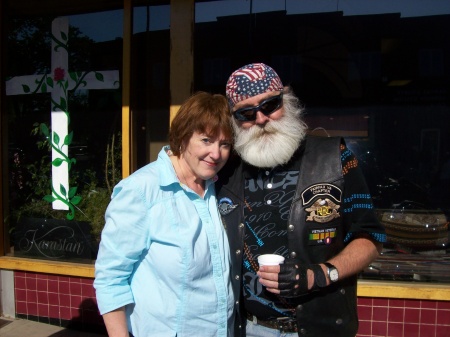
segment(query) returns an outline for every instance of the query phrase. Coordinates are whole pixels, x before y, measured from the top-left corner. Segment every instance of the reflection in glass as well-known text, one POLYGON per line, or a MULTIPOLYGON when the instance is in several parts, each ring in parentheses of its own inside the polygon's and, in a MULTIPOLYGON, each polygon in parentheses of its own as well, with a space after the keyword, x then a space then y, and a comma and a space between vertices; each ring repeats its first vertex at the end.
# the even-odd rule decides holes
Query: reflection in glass
POLYGON ((450 283, 450 245, 448 224, 450 217, 449 152, 450 99, 449 85, 450 5, 439 1, 400 1, 380 4, 372 1, 315 1, 307 2, 288 0, 283 2, 263 1, 214 1, 196 4, 195 48, 195 89, 224 92, 224 84, 231 72, 238 67, 253 62, 264 62, 274 68, 283 80, 291 86, 306 108, 305 119, 313 134, 324 136, 343 136, 348 146, 355 154, 366 178, 379 219, 384 223, 388 232, 388 241, 380 258, 361 274, 362 278, 450 283))
POLYGON ((104 213, 113 187, 121 177, 121 114, 121 97, 119 73, 122 42, 118 40, 97 43, 76 27, 68 25, 69 18, 41 18, 8 18, 8 28, 6 82, 7 99, 9 192, 8 227, 10 247, 7 253, 19 256, 28 254, 32 257, 82 261, 95 259, 97 237, 103 225, 104 213), (57 175, 67 176, 67 183, 56 179, 57 175))

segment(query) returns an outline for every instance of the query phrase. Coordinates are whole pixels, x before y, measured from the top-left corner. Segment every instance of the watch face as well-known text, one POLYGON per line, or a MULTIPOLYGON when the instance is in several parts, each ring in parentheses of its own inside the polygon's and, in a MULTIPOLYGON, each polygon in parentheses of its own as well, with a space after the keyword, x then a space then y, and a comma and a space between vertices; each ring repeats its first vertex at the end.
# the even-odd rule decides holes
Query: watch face
POLYGON ((329 274, 330 280, 334 282, 338 280, 338 273, 337 269, 330 269, 329 274))

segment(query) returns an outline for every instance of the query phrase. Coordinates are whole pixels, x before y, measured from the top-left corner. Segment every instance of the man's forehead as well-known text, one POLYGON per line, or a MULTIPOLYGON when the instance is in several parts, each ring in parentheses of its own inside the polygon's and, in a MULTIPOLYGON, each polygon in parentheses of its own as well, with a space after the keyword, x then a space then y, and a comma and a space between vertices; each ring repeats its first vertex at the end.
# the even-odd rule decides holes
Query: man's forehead
POLYGON ((270 91, 251 97, 250 97, 239 102, 234 106, 233 111, 235 111, 238 109, 245 107, 251 106, 255 106, 267 99, 274 96, 277 96, 281 93, 277 91, 277 92, 270 91))

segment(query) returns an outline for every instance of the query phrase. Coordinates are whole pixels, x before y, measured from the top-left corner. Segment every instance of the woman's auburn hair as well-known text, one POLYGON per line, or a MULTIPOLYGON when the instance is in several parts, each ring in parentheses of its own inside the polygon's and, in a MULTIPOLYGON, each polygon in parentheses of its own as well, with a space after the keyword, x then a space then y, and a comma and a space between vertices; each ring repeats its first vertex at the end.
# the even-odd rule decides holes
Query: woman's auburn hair
POLYGON ((192 136, 194 132, 204 133, 212 137, 216 137, 221 133, 232 143, 233 135, 230 112, 228 102, 225 96, 220 94, 215 94, 199 91, 188 98, 181 106, 171 124, 169 135, 169 143, 172 153, 177 156, 181 154, 192 136))

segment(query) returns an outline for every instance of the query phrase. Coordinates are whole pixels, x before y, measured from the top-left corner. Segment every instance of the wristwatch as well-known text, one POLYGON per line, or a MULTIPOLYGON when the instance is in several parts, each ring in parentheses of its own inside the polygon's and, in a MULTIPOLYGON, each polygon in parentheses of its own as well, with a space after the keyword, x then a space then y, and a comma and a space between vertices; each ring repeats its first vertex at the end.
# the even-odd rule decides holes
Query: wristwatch
POLYGON ((339 277, 339 273, 336 267, 332 264, 328 262, 324 262, 323 264, 327 267, 327 273, 329 278, 331 282, 335 282, 338 281, 339 277))

